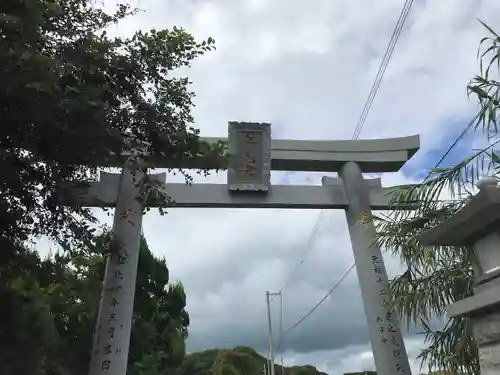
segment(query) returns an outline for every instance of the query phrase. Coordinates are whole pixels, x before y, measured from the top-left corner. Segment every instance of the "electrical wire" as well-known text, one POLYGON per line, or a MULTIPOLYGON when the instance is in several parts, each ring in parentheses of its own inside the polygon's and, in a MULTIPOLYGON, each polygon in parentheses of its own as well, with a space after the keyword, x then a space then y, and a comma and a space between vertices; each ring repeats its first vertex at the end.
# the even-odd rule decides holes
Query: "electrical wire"
POLYGON ((382 61, 371 89, 355 128, 352 139, 358 139, 366 121, 368 115, 385 73, 387 67, 392 57, 393 53, 413 4, 414 0, 406 0, 402 9, 388 46, 383 57, 382 61))
MULTIPOLYGON (((321 221, 324 214, 324 210, 321 210, 309 235, 307 240, 300 253, 297 261, 292 270, 277 294, 273 295, 270 301, 270 303, 275 299, 277 295, 281 294, 282 292, 288 285, 292 279, 297 269, 303 262, 307 253, 311 247, 311 246, 320 227, 321 221)), ((292 172, 287 172, 287 174, 281 179, 279 183, 282 183, 288 176, 292 172)))
MULTIPOLYGON (((384 75, 402 31, 413 4, 415 0, 406 0, 401 11, 397 22, 377 73, 376 77, 357 123, 352 138, 354 140, 359 139, 359 136, 363 128, 372 105, 383 79, 384 75)), ((310 316, 343 282, 354 268, 356 264, 352 264, 350 267, 319 302, 306 314, 293 325, 284 331, 282 337, 280 337, 278 346, 276 352, 280 347, 284 339, 284 335, 292 331, 310 316)), ((323 212, 323 209, 319 214, 317 222, 320 222, 320 217, 323 212)))
MULTIPOLYGON (((400 13, 398 20, 391 36, 389 44, 385 52, 374 82, 371 89, 353 134, 352 139, 354 140, 358 139, 366 121, 366 119, 370 110, 387 68, 408 16, 411 10, 414 0, 406 0, 400 13)), ((298 266, 303 263, 303 258, 310 247, 310 243, 314 240, 314 236, 317 234, 324 210, 321 210, 312 231, 307 240, 305 249, 302 251, 298 261, 288 278, 286 279, 285 284, 280 290, 280 292, 286 288, 291 280, 298 266)))
MULTIPOLYGON (((289 275, 286 279, 283 285, 280 289, 278 293, 282 293, 282 292, 289 284, 292 280, 298 268, 304 261, 307 254, 310 250, 321 225, 321 222, 327 211, 321 210, 309 235, 300 253, 297 261, 289 275)), ((269 302, 272 302, 277 295, 274 295, 269 302)))
POLYGON ((444 160, 456 146, 463 138, 470 129, 474 123, 479 117, 479 114, 474 117, 474 118, 466 127, 453 143, 450 146, 447 150, 432 169, 429 172, 423 182, 425 183, 432 175, 434 170, 439 167, 444 160))
POLYGON ((338 288, 347 277, 354 268, 356 264, 352 264, 352 265, 342 276, 325 295, 319 302, 300 319, 296 323, 290 327, 283 331, 282 337, 279 342, 276 353, 280 347, 283 340, 284 335, 290 332, 300 325, 304 321, 311 315, 312 315, 321 304, 338 288))

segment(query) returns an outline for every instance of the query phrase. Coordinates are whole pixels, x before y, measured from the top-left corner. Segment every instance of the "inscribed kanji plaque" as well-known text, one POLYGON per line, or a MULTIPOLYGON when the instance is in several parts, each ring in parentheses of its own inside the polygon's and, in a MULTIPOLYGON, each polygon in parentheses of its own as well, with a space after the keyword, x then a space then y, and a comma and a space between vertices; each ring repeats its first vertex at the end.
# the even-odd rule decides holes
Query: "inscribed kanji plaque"
POLYGON ((228 186, 230 191, 261 191, 265 192, 269 190, 270 182, 271 158, 271 125, 267 123, 255 123, 229 122, 228 136, 229 144, 230 164, 228 170, 228 186))

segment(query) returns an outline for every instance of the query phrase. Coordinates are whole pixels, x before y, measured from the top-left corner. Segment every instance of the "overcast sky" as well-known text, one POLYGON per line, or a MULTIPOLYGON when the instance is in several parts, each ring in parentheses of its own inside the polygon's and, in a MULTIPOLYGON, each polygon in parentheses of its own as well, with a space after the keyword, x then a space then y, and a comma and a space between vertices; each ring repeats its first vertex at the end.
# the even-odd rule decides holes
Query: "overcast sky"
MULTIPOLYGON (((195 121, 204 136, 226 136, 228 121, 271 121, 273 137, 301 139, 350 139, 405 0, 138 0, 130 0, 145 11, 121 25, 113 32, 128 36, 137 29, 184 27, 198 38, 215 37, 217 49, 196 61, 189 73, 196 95, 195 121)), ((319 211, 174 209, 165 218, 152 211, 144 220, 144 232, 155 255, 166 257, 173 278, 185 284, 191 321, 188 346, 190 351, 247 344, 262 352, 266 350, 266 324, 265 291, 278 292, 298 261, 318 216, 319 211)), ((476 56, 479 40, 485 34, 477 17, 496 27, 500 20, 500 0, 416 0, 360 138, 392 137, 421 134, 421 150, 402 172, 382 176, 385 185, 415 181, 436 161, 466 124, 474 110, 474 104, 467 100, 466 85, 479 68, 476 56)), ((282 345, 285 364, 311 364, 332 375, 373 368, 356 273, 352 272, 343 284, 316 312, 289 335, 282 345)), ((344 213, 337 211, 324 214, 315 240, 310 246, 292 281, 283 292, 285 328, 293 324, 318 302, 335 281, 349 268, 353 261, 344 213)), ((272 181, 293 184, 320 184, 321 174, 275 173, 272 181)), ((423 345, 421 337, 410 333, 405 340, 412 359, 423 345)), ((451 156, 458 158, 472 148, 468 138, 451 156)), ((388 268, 393 276, 399 268, 397 259, 387 259, 388 268)), ((225 173, 208 177, 205 182, 225 182, 225 173)), ((277 298, 272 305, 276 328, 279 307, 277 298)))

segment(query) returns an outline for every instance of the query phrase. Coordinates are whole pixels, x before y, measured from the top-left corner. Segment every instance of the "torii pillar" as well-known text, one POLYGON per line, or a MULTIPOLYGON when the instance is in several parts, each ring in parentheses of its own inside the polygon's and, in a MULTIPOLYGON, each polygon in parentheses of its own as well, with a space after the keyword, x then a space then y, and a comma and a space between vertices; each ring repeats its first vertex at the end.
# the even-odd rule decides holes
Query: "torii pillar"
MULTIPOLYGON (((402 374, 411 374, 408 357, 398 319, 388 307, 388 300, 389 282, 381 250, 376 241, 376 229, 373 222, 370 204, 369 188, 358 164, 354 162, 347 162, 342 167, 339 173, 343 181, 348 201, 346 215, 364 308, 375 365, 378 373, 391 375, 402 374)), ((328 179, 323 178, 323 184, 328 184, 328 179)))
MULTIPOLYGON (((106 193, 115 192, 115 211, 113 224, 111 245, 107 252, 107 257, 101 297, 99 305, 96 327, 94 332, 89 371, 89 375, 125 375, 127 371, 127 366, 134 302, 135 290, 143 216, 144 204, 142 195, 144 191, 144 173, 132 167, 131 163, 126 163, 120 174, 107 173, 101 172, 99 186, 115 187, 112 190, 104 188, 100 199, 107 199, 106 193)), ((160 183, 165 183, 166 173, 150 175, 151 180, 160 183)), ((96 202, 94 205, 105 206, 96 202)))

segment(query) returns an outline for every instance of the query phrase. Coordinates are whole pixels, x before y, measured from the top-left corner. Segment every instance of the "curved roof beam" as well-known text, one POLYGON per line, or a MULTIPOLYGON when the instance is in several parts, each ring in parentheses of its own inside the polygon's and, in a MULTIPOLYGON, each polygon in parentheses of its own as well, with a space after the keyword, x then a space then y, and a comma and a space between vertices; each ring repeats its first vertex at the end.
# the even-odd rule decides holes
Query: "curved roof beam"
MULTIPOLYGON (((352 161, 358 163, 363 171, 370 173, 393 172, 399 171, 402 166, 420 149, 420 138, 417 134, 412 136, 395 138, 360 140, 336 140, 332 141, 316 140, 291 140, 271 139, 271 170, 294 171, 337 172, 345 162, 352 161)), ((225 139, 213 138, 202 138, 210 142, 225 141, 225 139)))

